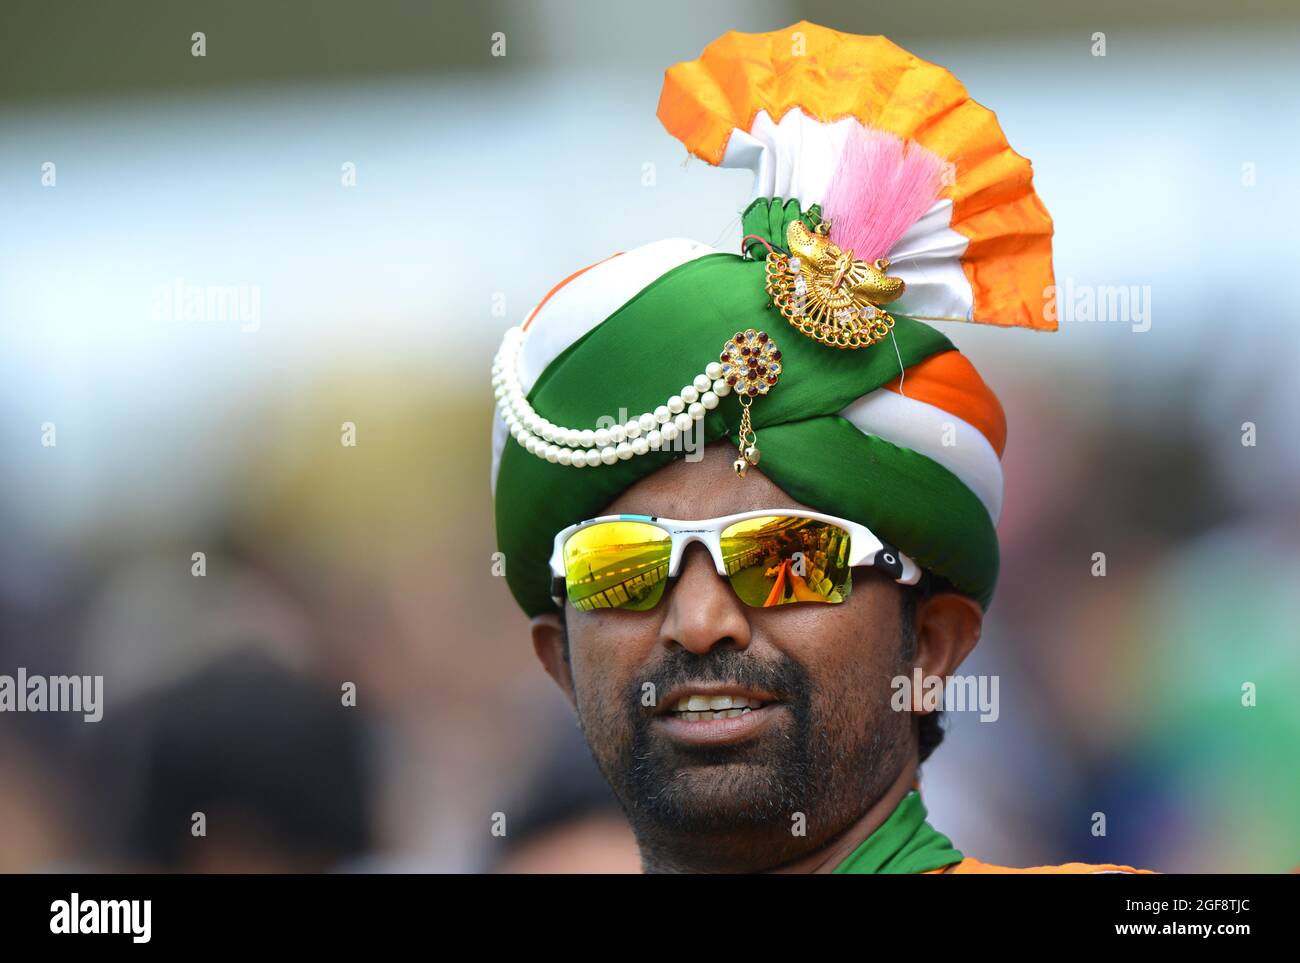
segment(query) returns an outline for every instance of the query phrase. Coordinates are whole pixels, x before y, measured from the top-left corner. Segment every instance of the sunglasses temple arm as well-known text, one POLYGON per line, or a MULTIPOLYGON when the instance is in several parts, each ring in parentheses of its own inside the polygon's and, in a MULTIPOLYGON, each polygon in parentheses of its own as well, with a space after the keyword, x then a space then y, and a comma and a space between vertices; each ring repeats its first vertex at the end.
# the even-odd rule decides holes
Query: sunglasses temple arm
POLYGON ((908 557, 900 553, 898 556, 902 564, 902 572, 896 580, 899 584, 913 585, 917 584, 920 580, 922 572, 915 562, 908 557))
POLYGON ((862 564, 870 564, 890 574, 898 584, 915 585, 921 580, 922 569, 909 557, 900 552, 896 547, 877 539, 876 543, 880 547, 862 564))

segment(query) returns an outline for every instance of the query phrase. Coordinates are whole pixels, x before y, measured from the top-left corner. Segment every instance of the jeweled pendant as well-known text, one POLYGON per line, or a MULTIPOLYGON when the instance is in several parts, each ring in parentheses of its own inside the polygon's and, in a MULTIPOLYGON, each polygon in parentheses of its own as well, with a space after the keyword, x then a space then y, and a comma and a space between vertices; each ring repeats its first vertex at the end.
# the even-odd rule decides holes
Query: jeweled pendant
POLYGON ((738 456, 733 463, 733 469, 738 477, 744 477, 749 467, 758 464, 760 457, 750 415, 750 406, 755 398, 767 394, 776 384, 782 371, 781 354, 767 332, 750 328, 738 333, 726 343, 720 358, 724 365, 727 381, 735 390, 742 408, 741 423, 738 432, 739 443, 738 456))

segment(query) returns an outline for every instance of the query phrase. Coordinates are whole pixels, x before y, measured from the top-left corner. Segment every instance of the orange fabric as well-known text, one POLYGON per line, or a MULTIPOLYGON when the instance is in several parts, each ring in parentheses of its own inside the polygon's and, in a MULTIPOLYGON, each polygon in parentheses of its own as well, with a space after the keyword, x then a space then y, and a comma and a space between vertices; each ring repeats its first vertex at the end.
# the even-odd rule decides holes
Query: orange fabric
POLYGON ((951 228, 969 239, 961 264, 973 291, 975 322, 1055 330, 1058 323, 1045 317, 1045 291, 1054 284, 1051 257, 1052 219, 1033 190, 1031 163, 1010 148, 993 113, 970 98, 964 86, 947 70, 912 55, 883 37, 843 34, 802 20, 787 29, 763 34, 727 33, 706 47, 699 59, 668 68, 657 112, 664 125, 693 154, 714 165, 721 162, 733 129, 749 130, 760 109, 778 121, 794 106, 827 123, 850 115, 864 124, 916 141, 956 166, 956 180, 945 192, 953 201, 951 228))
POLYGON ((553 287, 530 313, 522 325, 522 330, 527 330, 533 319, 537 314, 558 291, 573 280, 595 267, 625 252, 617 252, 608 257, 585 267, 575 272, 562 280, 553 287))
POLYGON ((1004 453, 1007 429, 1005 413, 997 397, 982 379, 970 361, 958 351, 950 350, 933 355, 921 362, 905 369, 904 373, 883 387, 909 398, 928 403, 962 419, 978 429, 990 443, 1000 459, 1004 453))
MULTIPOLYGON (((967 857, 950 869, 949 874, 1091 874, 1107 872, 1117 872, 1139 874, 1155 874, 1155 871, 1135 868, 1130 866, 1117 864, 1090 864, 1074 862, 1052 866, 1043 866, 1020 868, 1006 867, 985 863, 973 858, 967 857)), ((944 869, 927 870, 925 874, 944 874, 944 869)))

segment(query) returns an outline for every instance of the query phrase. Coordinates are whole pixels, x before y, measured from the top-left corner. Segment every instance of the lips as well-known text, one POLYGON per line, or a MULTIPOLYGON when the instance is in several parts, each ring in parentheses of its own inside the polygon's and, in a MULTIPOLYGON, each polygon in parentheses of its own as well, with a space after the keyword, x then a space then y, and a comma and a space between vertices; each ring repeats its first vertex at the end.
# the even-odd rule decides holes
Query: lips
POLYGON ((671 710, 676 717, 689 721, 697 721, 708 719, 735 718, 772 703, 742 695, 696 695, 682 696, 671 710))
POLYGON ((727 684, 685 686, 670 692, 657 716, 657 722, 670 737, 679 742, 700 745, 716 745, 740 742, 755 736, 768 726, 781 711, 781 702, 771 693, 727 684))
POLYGON ((769 691, 738 683, 711 682, 687 684, 675 687, 667 692, 656 714, 681 716, 692 713, 702 714, 704 718, 713 718, 714 714, 721 713, 725 719, 730 713, 743 714, 746 710, 753 711, 779 701, 778 697, 769 691))

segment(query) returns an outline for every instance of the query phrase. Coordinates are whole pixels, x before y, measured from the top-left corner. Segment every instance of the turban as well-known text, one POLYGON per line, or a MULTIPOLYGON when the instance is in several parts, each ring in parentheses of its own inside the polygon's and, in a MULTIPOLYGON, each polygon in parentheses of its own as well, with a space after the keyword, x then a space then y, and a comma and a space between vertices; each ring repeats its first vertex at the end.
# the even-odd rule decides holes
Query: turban
POLYGON ((493 365, 493 381, 500 416, 494 423, 492 477, 498 542, 512 595, 529 616, 557 610, 550 593, 549 561, 556 532, 599 513, 633 483, 682 456, 687 431, 698 446, 726 437, 743 452, 741 399, 747 399, 765 474, 798 502, 860 523, 987 608, 996 583, 1006 421, 999 400, 944 334, 925 322, 954 320, 1037 329, 1055 329, 1054 314, 1043 309, 1052 286, 1051 219, 1033 189, 1030 163, 1010 148, 992 112, 973 101, 953 75, 880 37, 848 35, 803 22, 768 34, 728 33, 708 46, 700 58, 667 69, 657 116, 690 153, 716 166, 748 168, 754 175, 752 198, 743 211, 741 252, 735 254, 676 237, 618 253, 566 277, 507 335, 493 365), (849 330, 865 332, 859 344, 847 345, 849 330), (737 352, 753 347, 761 368, 737 352))

